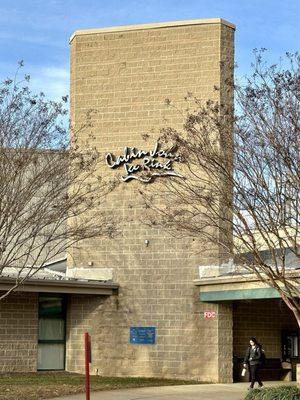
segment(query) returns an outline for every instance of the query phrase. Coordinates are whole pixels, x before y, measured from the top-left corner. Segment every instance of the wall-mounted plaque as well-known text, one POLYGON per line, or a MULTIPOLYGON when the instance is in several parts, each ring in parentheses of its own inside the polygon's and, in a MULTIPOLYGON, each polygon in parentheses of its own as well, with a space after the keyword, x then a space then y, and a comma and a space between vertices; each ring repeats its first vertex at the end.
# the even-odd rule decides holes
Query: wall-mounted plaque
POLYGON ((156 340, 156 328, 154 327, 130 327, 130 343, 133 344, 155 344, 156 340))

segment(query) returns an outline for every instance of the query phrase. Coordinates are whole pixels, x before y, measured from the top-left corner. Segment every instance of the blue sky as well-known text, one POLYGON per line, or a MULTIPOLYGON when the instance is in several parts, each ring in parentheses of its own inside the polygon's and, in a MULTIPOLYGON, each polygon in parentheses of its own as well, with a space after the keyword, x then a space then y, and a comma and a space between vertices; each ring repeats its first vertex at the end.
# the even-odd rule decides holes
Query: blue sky
POLYGON ((247 73, 252 57, 252 49, 264 47, 268 49, 269 58, 274 62, 286 51, 298 51, 300 36, 300 0, 247 0, 140 0, 71 0, 60 1, 50 0, 44 1, 32 0, 0 0, 0 80, 13 75, 16 69, 17 61, 23 59, 25 63, 24 73, 29 73, 32 78, 33 89, 39 91, 43 90, 50 98, 56 98, 69 93, 69 37, 76 29, 96 28, 121 25, 191 19, 221 17, 237 25, 236 38, 236 61, 239 66, 239 74, 247 73))

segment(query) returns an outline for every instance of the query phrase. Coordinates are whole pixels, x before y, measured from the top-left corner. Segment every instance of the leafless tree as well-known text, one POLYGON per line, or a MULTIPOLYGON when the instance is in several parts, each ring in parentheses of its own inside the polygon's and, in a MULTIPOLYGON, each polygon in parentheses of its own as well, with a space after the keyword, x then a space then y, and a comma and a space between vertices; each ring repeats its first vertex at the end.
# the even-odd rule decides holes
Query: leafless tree
POLYGON ((235 95, 235 115, 229 100, 226 104, 210 101, 204 102, 191 95, 187 95, 188 110, 182 131, 171 128, 162 130, 161 142, 176 145, 182 158, 185 179, 175 178, 161 179, 155 194, 168 199, 168 204, 157 203, 153 207, 153 199, 148 191, 144 192, 146 201, 160 214, 160 224, 183 235, 199 237, 210 246, 217 243, 224 249, 223 258, 233 257, 240 266, 254 274, 260 280, 278 291, 282 299, 293 312, 300 327, 299 273, 291 264, 299 262, 300 158, 300 56, 296 54, 288 54, 276 65, 270 65, 264 61, 263 51, 257 51, 255 55, 252 74, 237 84, 227 82, 228 90, 232 89, 235 95))
POLYGON ((61 102, 48 101, 43 93, 36 95, 31 92, 28 85, 30 79, 28 75, 21 81, 17 81, 17 76, 13 79, 7 79, 0 85, 0 277, 6 267, 16 267, 19 272, 14 285, 0 297, 1 300, 26 280, 31 277, 49 261, 66 252, 70 247, 85 239, 105 235, 112 236, 116 228, 111 218, 102 212, 100 207, 107 193, 113 189, 115 182, 109 181, 99 175, 100 155, 91 145, 91 138, 88 133, 91 126, 91 114, 87 115, 86 121, 77 129, 66 127, 68 111, 66 107, 67 97, 63 98, 61 102), (81 138, 82 131, 89 138, 85 142, 81 138))

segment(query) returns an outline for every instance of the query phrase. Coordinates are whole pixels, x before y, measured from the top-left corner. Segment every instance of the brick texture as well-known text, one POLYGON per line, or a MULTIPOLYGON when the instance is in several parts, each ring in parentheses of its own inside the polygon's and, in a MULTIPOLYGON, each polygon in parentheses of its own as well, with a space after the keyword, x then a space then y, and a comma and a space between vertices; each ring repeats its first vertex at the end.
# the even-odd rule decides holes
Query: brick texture
POLYGON ((37 365, 37 343, 38 321, 38 311, 37 294, 33 293, 13 293, 0 302, 0 346, 1 372, 31 372, 36 371, 37 365))
MULTIPOLYGON (((96 268, 112 268, 114 281, 120 284, 119 297, 104 300, 100 299, 73 298, 74 311, 70 310, 67 369, 71 371, 83 371, 83 354, 80 348, 80 338, 84 329, 89 327, 93 342, 93 372, 105 375, 192 378, 207 381, 230 381, 232 370, 231 362, 232 344, 231 333, 232 321, 231 306, 201 304, 198 299, 198 291, 193 284, 193 280, 198 278, 198 265, 218 264, 220 260, 218 246, 208 254, 201 253, 201 243, 186 239, 174 239, 164 230, 150 228, 143 224, 145 209, 144 203, 137 193, 141 182, 124 183, 107 199, 106 210, 119 219, 122 232, 118 238, 90 240, 72 250, 72 260, 68 263, 78 267, 87 267, 90 260, 96 268), (157 330, 157 343, 153 345, 133 345, 128 343, 130 326, 155 326, 157 330), (204 320, 203 311, 207 309, 218 311, 218 318, 214 320, 204 320), (145 240, 149 240, 149 246, 145 246, 145 240), (80 317, 75 313, 75 309, 80 312, 80 317)), ((222 91, 225 74, 221 73, 220 62, 225 58, 233 60, 233 29, 220 23, 143 30, 92 34, 75 36, 71 44, 71 110, 73 123, 77 126, 82 122, 88 109, 95 109, 92 131, 95 137, 95 144, 101 153, 111 152, 118 155, 126 145, 150 151, 159 134, 159 129, 165 126, 180 127, 183 120, 178 112, 165 106, 165 99, 170 98, 180 109, 184 104, 184 97, 188 91, 203 99, 232 96, 222 91), (213 89, 213 85, 222 86, 218 95, 213 89), (147 143, 141 136, 145 133, 150 134, 147 143)), ((106 168, 105 172, 114 176, 117 171, 106 168)))

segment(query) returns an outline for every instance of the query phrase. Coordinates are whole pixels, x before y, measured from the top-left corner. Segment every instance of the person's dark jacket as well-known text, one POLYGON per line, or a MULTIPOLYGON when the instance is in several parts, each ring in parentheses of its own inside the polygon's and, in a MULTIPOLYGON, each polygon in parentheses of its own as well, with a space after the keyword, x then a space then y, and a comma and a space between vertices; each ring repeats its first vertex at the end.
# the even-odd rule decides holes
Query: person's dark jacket
POLYGON ((244 360, 244 364, 250 363, 248 364, 250 365, 261 365, 262 359, 262 351, 260 346, 258 345, 257 344, 254 348, 251 346, 248 347, 246 353, 244 360))

